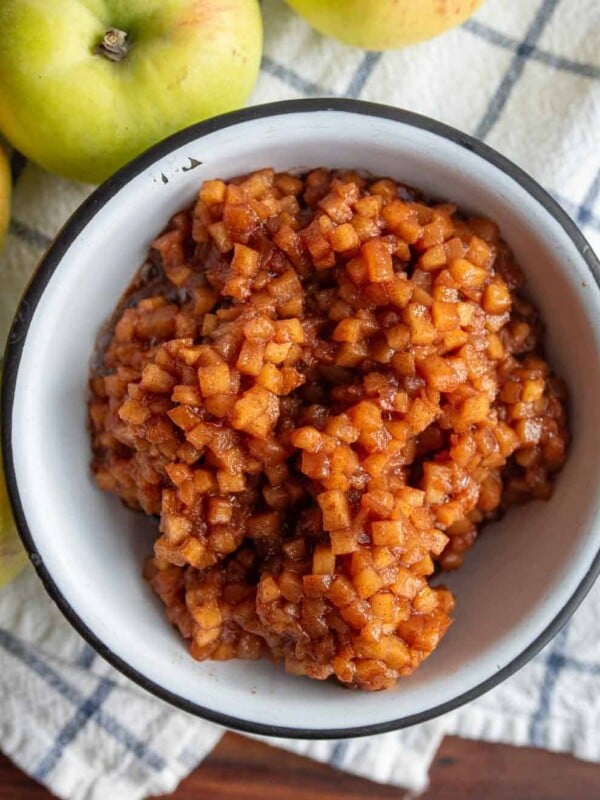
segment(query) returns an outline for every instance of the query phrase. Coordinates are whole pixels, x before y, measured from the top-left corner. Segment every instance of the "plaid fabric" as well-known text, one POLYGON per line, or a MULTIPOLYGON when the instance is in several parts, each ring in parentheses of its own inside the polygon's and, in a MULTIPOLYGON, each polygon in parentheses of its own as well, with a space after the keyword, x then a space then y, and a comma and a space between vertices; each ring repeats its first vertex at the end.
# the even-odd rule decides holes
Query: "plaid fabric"
MULTIPOLYGON (((422 45, 383 54, 360 51, 319 36, 278 0, 263 0, 266 35, 261 75, 251 103, 310 96, 351 96, 400 106, 435 117, 481 138, 517 162, 547 188, 581 226, 593 246, 600 251, 600 4, 595 0, 488 0, 474 17, 459 28, 422 45)), ((130 800, 168 791, 209 751, 222 733, 217 728, 172 709, 143 693, 103 662, 64 621, 45 596, 34 573, 30 571, 0 593, 0 747, 23 768, 59 796, 73 800, 130 800)), ((418 791, 426 785, 427 768, 444 732, 566 751, 600 762, 600 646, 593 635, 600 610, 600 587, 595 587, 569 624, 543 652, 506 683, 454 714, 410 730, 353 742, 271 742, 376 780, 392 782, 418 791)), ((89 187, 54 178, 14 153, 12 163, 15 188, 13 215, 6 251, 0 260, 0 342, 5 338, 14 307, 40 255, 63 222, 89 192, 89 187)))

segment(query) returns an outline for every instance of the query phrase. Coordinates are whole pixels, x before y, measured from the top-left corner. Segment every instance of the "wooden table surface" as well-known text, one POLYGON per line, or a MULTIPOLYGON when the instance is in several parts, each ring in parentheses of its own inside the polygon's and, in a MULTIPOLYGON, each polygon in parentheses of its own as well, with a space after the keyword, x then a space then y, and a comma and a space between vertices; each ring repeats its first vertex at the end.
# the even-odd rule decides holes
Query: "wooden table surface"
MULTIPOLYGON (((419 800, 597 800, 600 796, 600 765, 578 761, 570 756, 551 754, 545 751, 468 741, 449 736, 444 740, 432 767, 430 788, 419 800)), ((168 796, 169 800, 360 800, 408 800, 408 795, 400 789, 376 784, 338 772, 332 768, 233 734, 227 734, 208 758, 183 782, 175 793, 168 796)), ((0 800, 50 800, 51 795, 0 755, 0 800)))

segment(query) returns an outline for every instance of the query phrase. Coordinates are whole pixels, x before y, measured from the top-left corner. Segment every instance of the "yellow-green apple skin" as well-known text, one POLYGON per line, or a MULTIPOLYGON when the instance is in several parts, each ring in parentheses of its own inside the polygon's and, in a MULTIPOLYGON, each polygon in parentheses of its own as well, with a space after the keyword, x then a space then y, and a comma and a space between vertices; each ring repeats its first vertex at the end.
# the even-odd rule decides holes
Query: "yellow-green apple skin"
POLYGON ((11 183, 11 178, 8 158, 0 145, 0 251, 1 253, 10 217, 11 183))
POLYGON ((4 479, 3 467, 0 460, 0 587, 15 577, 27 563, 27 556, 18 536, 12 516, 4 479))
POLYGON ((286 0, 289 6, 299 14, 312 26, 321 33, 337 39, 346 44, 371 50, 383 50, 394 49, 428 39, 459 24, 472 15, 483 0, 286 0))
MULTIPOLYGON (((0 587, 12 579, 25 566, 27 559, 26 554, 20 542, 12 516, 4 479, 2 461, 0 456, 0 587)), ((1 252, 10 216, 11 177, 8 158, 0 145, 0 250, 1 252)))
POLYGON ((262 50, 262 24, 258 0, 0 0, 0 130, 17 149, 46 169, 70 178, 95 183, 102 181, 130 159, 160 139, 188 125, 242 105, 250 93, 258 75, 262 50), (111 28, 127 34, 120 60, 111 60, 101 46, 111 28))

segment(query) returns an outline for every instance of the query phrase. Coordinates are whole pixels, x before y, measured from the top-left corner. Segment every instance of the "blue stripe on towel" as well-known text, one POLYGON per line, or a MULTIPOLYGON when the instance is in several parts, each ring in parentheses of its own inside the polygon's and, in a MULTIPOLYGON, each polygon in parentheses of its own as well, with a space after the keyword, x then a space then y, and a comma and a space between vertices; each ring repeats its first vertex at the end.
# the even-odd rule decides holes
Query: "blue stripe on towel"
POLYGON ((487 109, 475 132, 476 137, 484 139, 497 122, 513 90, 518 83, 528 59, 531 55, 533 46, 537 43, 554 11, 559 4, 560 0, 544 0, 535 15, 533 20, 526 33, 525 38, 517 47, 510 64, 503 78, 491 99, 487 109))
MULTIPOLYGON (((84 704, 86 699, 79 690, 70 684, 54 669, 41 658, 35 650, 25 647, 21 641, 4 629, 0 629, 0 646, 32 670, 54 690, 78 708, 84 704)), ((166 765, 163 757, 151 750, 147 744, 130 731, 113 715, 99 708, 94 717, 94 722, 106 732, 135 755, 145 765, 157 771, 164 769, 166 765)), ((111 684, 114 682, 101 679, 111 684)))
POLYGON ((109 681, 102 679, 90 697, 86 699, 76 711, 74 715, 69 721, 59 732, 54 743, 46 755, 42 758, 37 767, 32 768, 31 776, 38 781, 44 781, 59 762, 66 748, 77 736, 91 719, 95 716, 105 700, 114 688, 114 684, 109 681))

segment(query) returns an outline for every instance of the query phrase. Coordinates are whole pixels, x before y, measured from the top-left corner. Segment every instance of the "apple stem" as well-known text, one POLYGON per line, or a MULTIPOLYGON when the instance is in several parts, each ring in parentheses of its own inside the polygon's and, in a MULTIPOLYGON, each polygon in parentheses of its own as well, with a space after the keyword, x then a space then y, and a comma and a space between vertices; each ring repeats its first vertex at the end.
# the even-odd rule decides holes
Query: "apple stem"
POLYGON ((128 53, 129 47, 127 40, 127 33, 117 28, 109 27, 106 31, 100 44, 96 46, 95 53, 103 56, 112 61, 118 62, 124 59, 128 53))

